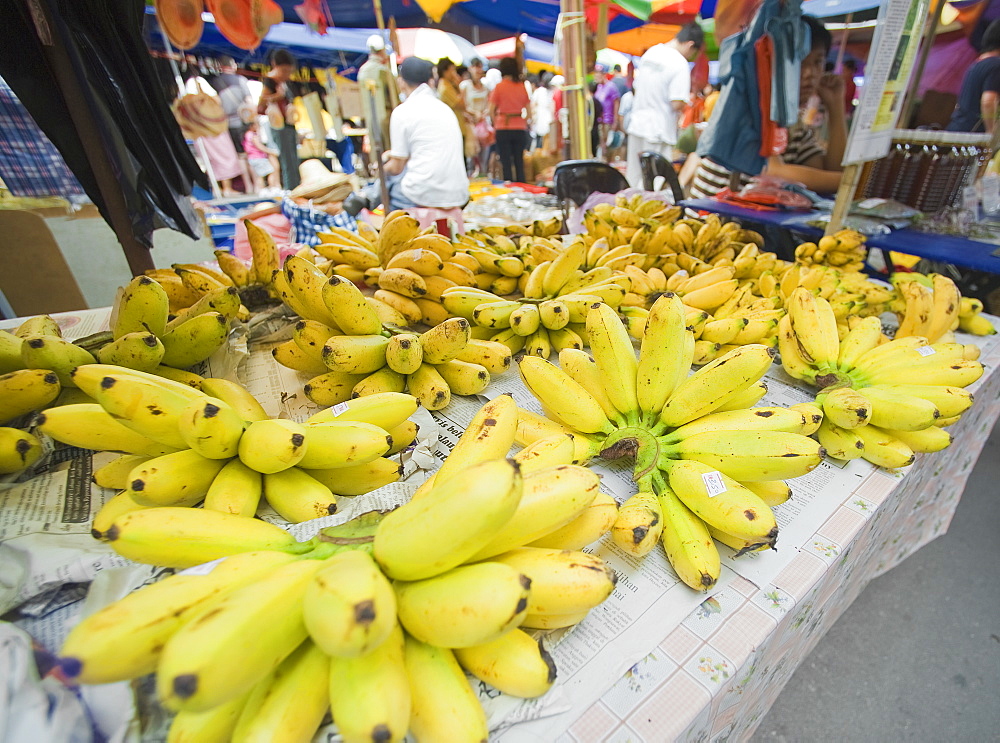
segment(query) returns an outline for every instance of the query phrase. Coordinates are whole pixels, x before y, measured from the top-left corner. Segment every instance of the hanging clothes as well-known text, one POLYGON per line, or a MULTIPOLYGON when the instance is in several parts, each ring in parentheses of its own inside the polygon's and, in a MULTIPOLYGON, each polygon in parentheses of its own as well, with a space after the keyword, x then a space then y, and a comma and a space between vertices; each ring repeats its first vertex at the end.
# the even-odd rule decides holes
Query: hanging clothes
POLYGON ((713 116, 699 139, 697 154, 703 158, 708 158, 731 170, 753 175, 761 173, 767 161, 761 153, 762 136, 760 98, 755 42, 772 28, 783 38, 775 43, 771 80, 772 105, 776 98, 781 102, 781 117, 774 122, 781 126, 790 126, 787 116, 793 105, 797 117, 800 64, 809 49, 809 32, 801 18, 801 0, 765 0, 746 29, 725 39, 720 46, 719 77, 722 87, 713 116))
POLYGON ((8 0, 0 3, 0 72, 41 129, 50 138, 94 203, 107 218, 108 209, 86 153, 91 148, 102 148, 118 180, 136 240, 151 248, 153 229, 166 226, 197 239, 201 234, 202 227, 189 197, 195 183, 207 189, 208 183, 187 146, 168 105, 168 98, 159 81, 141 33, 145 6, 142 0, 124 0, 112 4, 104 0, 8 0), (55 45, 65 51, 76 77, 75 85, 100 133, 98 141, 84 141, 76 127, 69 106, 44 49, 55 45))

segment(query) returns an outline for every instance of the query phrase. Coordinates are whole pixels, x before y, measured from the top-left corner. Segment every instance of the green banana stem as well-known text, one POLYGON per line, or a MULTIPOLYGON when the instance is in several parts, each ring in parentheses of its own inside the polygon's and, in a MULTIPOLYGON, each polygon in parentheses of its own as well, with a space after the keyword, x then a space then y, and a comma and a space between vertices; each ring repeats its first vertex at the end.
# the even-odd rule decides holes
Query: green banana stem
POLYGON ((821 390, 834 389, 840 387, 853 387, 853 380, 850 375, 842 372, 835 368, 825 366, 824 369, 817 373, 812 381, 813 385, 821 390))

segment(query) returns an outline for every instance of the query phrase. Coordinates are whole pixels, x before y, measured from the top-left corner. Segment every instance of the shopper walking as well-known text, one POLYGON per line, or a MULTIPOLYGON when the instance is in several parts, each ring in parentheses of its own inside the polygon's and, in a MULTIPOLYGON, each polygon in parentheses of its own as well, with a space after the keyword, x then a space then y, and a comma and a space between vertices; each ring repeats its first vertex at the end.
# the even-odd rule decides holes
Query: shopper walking
POLYGON ((682 27, 675 38, 668 42, 651 47, 642 57, 635 75, 635 94, 628 131, 626 177, 631 185, 637 187, 643 183, 638 155, 644 151, 655 151, 672 160, 673 149, 677 142, 679 116, 688 104, 691 93, 691 79, 689 62, 694 59, 704 42, 704 34, 700 26, 692 22, 682 27))
POLYGON ((277 49, 272 56, 272 68, 262 80, 263 88, 258 105, 258 113, 269 115, 273 135, 278 145, 282 187, 289 191, 299 185, 300 181, 299 171, 298 142, 294 121, 294 109, 291 104, 295 96, 295 88, 291 80, 296 64, 294 56, 285 49, 277 49), (280 115, 272 120, 268 108, 273 106, 280 115), (275 123, 280 124, 283 118, 283 125, 276 127, 275 123))
POLYGON ((504 181, 524 182, 524 165, 523 160, 530 117, 527 112, 530 106, 529 96, 521 78, 520 70, 515 59, 509 56, 500 60, 499 68, 502 78, 490 94, 489 114, 496 131, 496 147, 501 163, 504 181))

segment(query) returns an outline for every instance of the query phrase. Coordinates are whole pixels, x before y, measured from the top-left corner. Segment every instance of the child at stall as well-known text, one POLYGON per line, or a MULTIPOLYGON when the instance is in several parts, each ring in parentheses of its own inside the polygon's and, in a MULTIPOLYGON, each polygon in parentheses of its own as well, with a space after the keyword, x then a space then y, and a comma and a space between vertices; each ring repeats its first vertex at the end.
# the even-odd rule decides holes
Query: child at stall
POLYGON ((278 152, 265 144, 261 135, 258 121, 254 120, 249 124, 244 136, 243 145, 250 167, 254 182, 254 191, 261 194, 264 189, 264 178, 266 178, 268 190, 275 191, 279 190, 277 163, 278 152))

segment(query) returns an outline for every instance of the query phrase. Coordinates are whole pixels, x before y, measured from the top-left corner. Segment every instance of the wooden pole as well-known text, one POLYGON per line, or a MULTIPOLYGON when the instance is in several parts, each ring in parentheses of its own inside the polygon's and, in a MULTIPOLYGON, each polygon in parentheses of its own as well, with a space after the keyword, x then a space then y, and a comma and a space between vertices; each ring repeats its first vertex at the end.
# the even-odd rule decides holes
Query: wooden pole
POLYGON ((595 37, 595 51, 603 49, 607 46, 608 25, 609 21, 608 16, 608 2, 600 2, 598 7, 597 26, 595 37))
POLYGON ((840 74, 842 70, 842 65, 845 54, 849 31, 848 27, 852 21, 853 13, 848 13, 845 22, 845 27, 841 35, 836 62, 835 63, 834 71, 838 74, 840 74))
POLYGON ((839 188, 837 192, 834 206, 825 233, 827 235, 833 234, 842 228, 844 220, 849 212, 861 175, 863 164, 850 164, 844 168, 839 188))
POLYGON ((584 60, 586 21, 583 9, 583 0, 561 0, 562 34, 562 51, 565 82, 564 87, 564 105, 568 112, 569 150, 570 159, 590 159, 592 155, 590 147, 590 134, 586 111, 586 96, 584 86, 585 65, 584 60))

